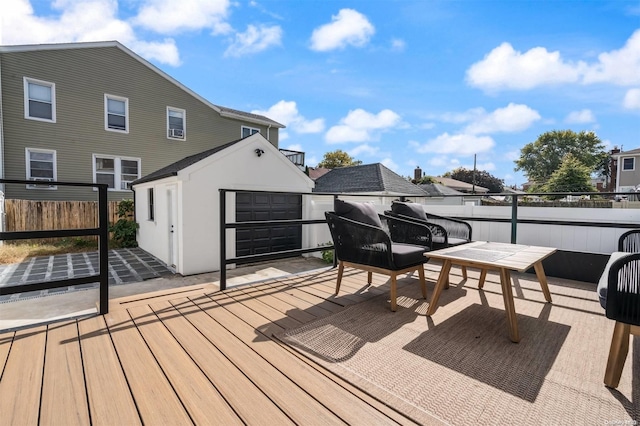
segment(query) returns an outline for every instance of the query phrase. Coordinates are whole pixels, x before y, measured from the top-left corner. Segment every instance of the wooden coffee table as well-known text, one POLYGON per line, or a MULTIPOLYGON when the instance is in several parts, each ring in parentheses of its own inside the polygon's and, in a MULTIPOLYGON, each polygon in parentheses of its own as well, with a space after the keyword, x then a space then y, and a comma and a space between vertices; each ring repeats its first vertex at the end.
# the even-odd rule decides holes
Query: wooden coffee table
POLYGON ((516 343, 520 340, 512 290, 510 271, 524 272, 533 267, 547 302, 552 302, 547 280, 542 264, 543 260, 558 250, 554 248, 502 243, 476 241, 462 245, 424 253, 427 258, 443 260, 443 264, 427 313, 428 317, 436 313, 438 300, 442 291, 448 284, 448 277, 452 265, 472 267, 481 269, 479 288, 483 287, 487 270, 498 270, 500 274, 500 279, 507 318, 510 339, 516 343))

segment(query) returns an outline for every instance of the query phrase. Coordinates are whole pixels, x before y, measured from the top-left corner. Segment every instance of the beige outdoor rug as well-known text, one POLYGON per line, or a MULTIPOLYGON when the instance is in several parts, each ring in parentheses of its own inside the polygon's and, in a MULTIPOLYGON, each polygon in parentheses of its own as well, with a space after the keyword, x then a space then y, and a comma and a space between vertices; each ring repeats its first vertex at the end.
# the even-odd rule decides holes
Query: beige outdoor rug
MULTIPOLYGON (((424 316, 427 304, 421 297, 416 278, 405 278, 412 283, 399 289, 398 312, 391 312, 386 294, 276 336, 282 341, 380 399, 386 401, 418 422, 428 423, 433 417, 455 425, 502 424, 567 424, 584 425, 631 424, 640 417, 640 338, 633 338, 619 388, 611 391, 602 384, 614 323, 605 318, 597 300, 594 285, 549 278, 553 304, 546 304, 534 274, 513 274, 514 292, 521 342, 515 345, 508 338, 503 302, 497 275, 489 273, 484 291, 477 290, 477 271, 470 271, 468 282, 453 283, 441 296, 438 311, 430 318, 424 316)), ((430 279, 429 299, 434 289, 430 279)))

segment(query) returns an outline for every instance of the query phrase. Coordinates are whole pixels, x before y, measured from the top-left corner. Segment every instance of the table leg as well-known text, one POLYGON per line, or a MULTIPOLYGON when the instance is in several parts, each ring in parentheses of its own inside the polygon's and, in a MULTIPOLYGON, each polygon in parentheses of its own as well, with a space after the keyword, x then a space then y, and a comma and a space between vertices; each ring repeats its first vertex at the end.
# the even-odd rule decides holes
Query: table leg
POLYGON ((486 279, 487 269, 483 268, 482 270, 481 268, 481 272, 479 280, 478 288, 481 289, 483 288, 484 284, 486 279))
POLYGON ((552 302, 551 294, 550 293, 546 276, 544 271, 543 266, 541 261, 534 263, 534 267, 538 280, 540 283, 546 301, 550 303, 552 302))
POLYGON ((452 264, 451 260, 446 259, 448 260, 444 260, 431 300, 426 315, 429 316, 433 315, 437 309, 437 303, 440 295, 443 289, 448 282, 449 273, 451 268, 452 264))
POLYGON ((500 276, 503 296, 509 331, 510 340, 515 343, 518 343, 520 339, 519 336, 517 320, 511 284, 510 271, 505 268, 500 268, 500 276))

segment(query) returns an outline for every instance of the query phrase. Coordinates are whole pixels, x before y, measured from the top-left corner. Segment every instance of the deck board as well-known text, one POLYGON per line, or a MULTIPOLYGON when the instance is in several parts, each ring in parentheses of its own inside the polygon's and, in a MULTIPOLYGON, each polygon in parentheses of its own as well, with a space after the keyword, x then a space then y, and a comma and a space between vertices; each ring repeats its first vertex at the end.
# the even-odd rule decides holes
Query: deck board
MULTIPOLYGON (((151 306, 163 323, 174 335, 193 360, 215 386, 226 400, 231 405, 242 420, 249 424, 292 424, 291 420, 258 388, 205 336, 182 313, 176 316, 176 310, 163 302, 151 306)), ((228 334, 210 336, 214 342, 230 338, 228 334)))
POLYGON ((120 310, 105 315, 105 319, 110 331, 113 341, 142 420, 143 424, 192 424, 191 419, 154 357, 145 343, 137 328, 126 311, 120 310))
POLYGON ((1 423, 25 425, 50 424, 132 425, 149 424, 247 424, 251 425, 338 424, 415 425, 411 419, 273 338, 287 329, 342 310, 347 306, 388 291, 387 278, 374 276, 374 286, 358 292, 367 275, 360 271, 348 270, 343 294, 334 297, 336 270, 325 270, 302 275, 286 276, 220 292, 212 284, 161 291, 109 301, 111 311, 108 315, 67 321, 0 334, 0 403, 1 423))
POLYGON ((156 316, 149 306, 138 306, 128 310, 139 331, 165 373, 175 391, 196 424, 205 424, 209 423, 230 425, 243 423, 209 380, 195 364, 169 331, 156 316))
POLYGON ((47 334, 46 325, 20 330, 15 333, 12 347, 7 360, 0 385, 0 410, 2 421, 8 424, 25 425, 37 425, 39 420, 43 369, 45 357, 45 349, 47 334), (11 394, 11 398, 6 397, 11 394))
POLYGON ((90 423, 88 404, 86 394, 86 389, 82 366, 77 323, 75 321, 51 324, 48 328, 46 350, 46 359, 42 391, 40 423, 52 425, 85 425, 90 423), (66 370, 67 374, 62 375, 58 372, 66 370))

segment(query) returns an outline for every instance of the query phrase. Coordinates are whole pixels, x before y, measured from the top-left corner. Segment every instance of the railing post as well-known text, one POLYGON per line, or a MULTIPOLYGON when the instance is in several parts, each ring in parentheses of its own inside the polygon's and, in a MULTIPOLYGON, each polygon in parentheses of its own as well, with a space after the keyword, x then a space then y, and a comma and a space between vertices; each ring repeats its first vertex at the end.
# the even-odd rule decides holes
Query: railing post
POLYGON ((109 287, 108 279, 109 275, 108 268, 108 243, 109 233, 108 212, 107 189, 107 185, 99 185, 98 190, 99 227, 99 267, 100 273, 99 277, 100 287, 100 315, 108 314, 109 294, 109 287))
POLYGON ((516 245, 517 241, 517 216, 518 194, 513 194, 512 199, 511 225, 511 243, 516 245))
POLYGON ((226 192, 223 188, 219 190, 220 198, 220 258, 220 290, 222 291, 226 290, 226 192))

